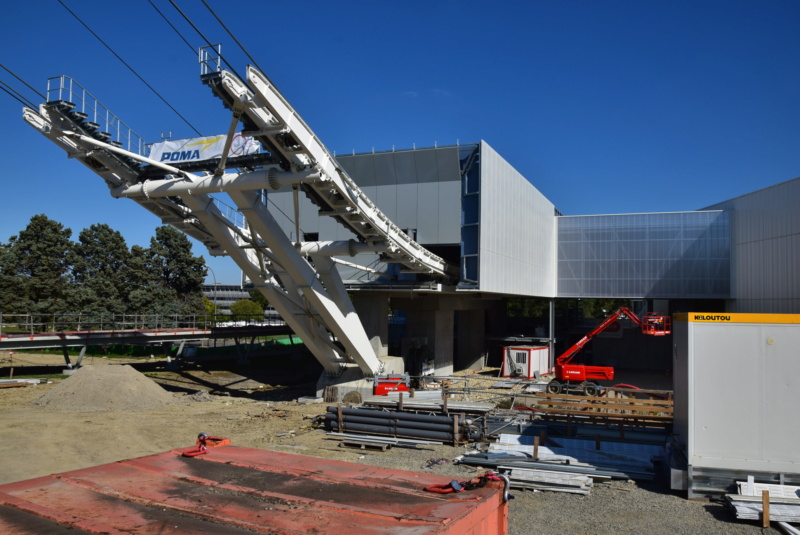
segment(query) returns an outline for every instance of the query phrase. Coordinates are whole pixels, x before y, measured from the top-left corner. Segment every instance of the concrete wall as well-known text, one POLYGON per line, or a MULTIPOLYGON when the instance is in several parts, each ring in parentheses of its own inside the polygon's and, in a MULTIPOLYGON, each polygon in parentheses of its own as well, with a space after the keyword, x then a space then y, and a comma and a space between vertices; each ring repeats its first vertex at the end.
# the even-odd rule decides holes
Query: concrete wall
POLYGON ((485 338, 487 311, 496 305, 496 300, 467 297, 452 297, 433 294, 422 294, 411 297, 393 297, 391 301, 393 309, 406 310, 406 335, 401 348, 402 355, 407 361, 406 369, 413 370, 416 358, 433 358, 436 375, 448 375, 458 370, 467 369, 477 369, 482 367, 486 354, 486 342, 485 338))

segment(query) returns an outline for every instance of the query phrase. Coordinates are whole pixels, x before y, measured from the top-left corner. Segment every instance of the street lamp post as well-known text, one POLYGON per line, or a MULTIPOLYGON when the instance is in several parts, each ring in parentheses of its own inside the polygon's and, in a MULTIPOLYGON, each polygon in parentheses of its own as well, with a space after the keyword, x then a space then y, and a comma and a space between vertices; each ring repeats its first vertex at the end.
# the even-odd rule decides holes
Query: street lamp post
POLYGON ((214 289, 212 298, 212 302, 214 315, 214 320, 216 324, 217 304, 217 286, 218 286, 216 277, 214 272, 212 268, 205 263, 205 267, 211 272, 214 282, 214 289))
MULTIPOLYGON (((218 286, 216 277, 214 272, 212 268, 205 263, 205 267, 211 272, 214 282, 214 289, 212 298, 213 314, 213 324, 216 328, 217 317, 216 319, 217 313, 217 290, 218 286)), ((214 338, 214 346, 216 349, 216 338, 214 338)))

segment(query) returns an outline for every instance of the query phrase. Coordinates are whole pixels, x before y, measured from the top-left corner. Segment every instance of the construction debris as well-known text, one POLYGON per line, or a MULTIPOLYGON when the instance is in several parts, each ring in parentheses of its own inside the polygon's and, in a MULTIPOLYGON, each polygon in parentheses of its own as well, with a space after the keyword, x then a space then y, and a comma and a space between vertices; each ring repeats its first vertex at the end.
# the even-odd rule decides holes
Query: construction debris
POLYGON ((0 382, 0 388, 5 388, 22 387, 35 385, 47 382, 45 379, 2 379, 0 382))
POLYGON ((433 415, 404 412, 345 407, 340 405, 327 407, 327 412, 325 416, 325 426, 329 431, 357 433, 439 441, 450 443, 456 445, 464 442, 471 437, 470 429, 471 421, 458 415, 433 415))
POLYGON ((770 520, 778 522, 789 522, 796 523, 800 522, 800 486, 759 483, 755 482, 753 476, 749 476, 747 481, 736 481, 738 494, 726 494, 725 498, 730 507, 734 510, 737 519, 760 520, 764 514, 764 503, 766 498, 768 505, 768 514, 770 520))
POLYGON ((549 491, 588 495, 590 490, 593 486, 593 479, 587 475, 560 472, 556 470, 529 469, 503 466, 498 466, 499 470, 509 477, 512 488, 540 491, 549 491))
POLYGON ((501 434, 498 443, 489 445, 489 452, 501 452, 514 451, 527 453, 537 460, 577 463, 603 468, 609 468, 635 474, 647 474, 646 479, 652 479, 654 475, 654 460, 659 460, 664 454, 664 447, 643 444, 614 442, 604 442, 598 439, 590 440, 559 438, 555 445, 546 446, 543 439, 537 447, 537 437, 525 435, 501 434))

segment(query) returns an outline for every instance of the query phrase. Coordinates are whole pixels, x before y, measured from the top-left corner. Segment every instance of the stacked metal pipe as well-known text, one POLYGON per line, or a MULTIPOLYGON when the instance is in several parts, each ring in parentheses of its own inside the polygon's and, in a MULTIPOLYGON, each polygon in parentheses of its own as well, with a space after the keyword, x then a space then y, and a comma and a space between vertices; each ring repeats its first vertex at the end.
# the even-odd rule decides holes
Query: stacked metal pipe
POLYGON ((325 426, 327 430, 344 433, 357 433, 421 439, 454 443, 462 442, 466 435, 465 428, 469 421, 459 421, 458 415, 450 415, 446 416, 421 414, 397 411, 388 411, 338 406, 328 406, 325 418, 325 426))

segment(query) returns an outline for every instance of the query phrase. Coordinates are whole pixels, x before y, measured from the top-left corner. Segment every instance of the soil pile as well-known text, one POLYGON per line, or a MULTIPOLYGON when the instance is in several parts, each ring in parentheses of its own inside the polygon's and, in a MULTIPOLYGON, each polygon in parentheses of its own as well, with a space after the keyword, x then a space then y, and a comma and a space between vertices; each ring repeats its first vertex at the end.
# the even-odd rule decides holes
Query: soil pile
POLYGON ((105 366, 85 366, 78 369, 75 373, 39 398, 34 403, 52 410, 84 412, 113 411, 137 411, 161 407, 176 400, 173 395, 129 365, 109 365, 105 366))

